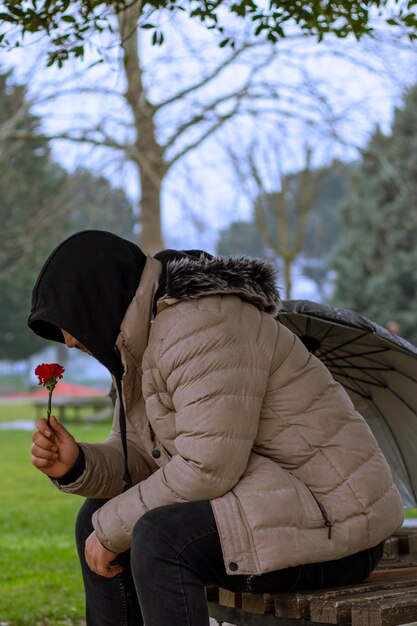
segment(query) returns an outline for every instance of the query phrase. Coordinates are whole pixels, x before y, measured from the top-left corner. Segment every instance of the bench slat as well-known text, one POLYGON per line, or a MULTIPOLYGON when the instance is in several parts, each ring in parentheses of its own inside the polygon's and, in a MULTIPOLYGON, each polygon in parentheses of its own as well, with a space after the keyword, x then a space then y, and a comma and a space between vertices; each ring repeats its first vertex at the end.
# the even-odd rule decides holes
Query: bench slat
POLYGON ((275 614, 280 617, 284 617, 298 619, 310 619, 310 606, 311 602, 316 601, 324 602, 332 598, 336 598, 342 595, 354 595, 373 591, 398 589, 404 587, 413 586, 417 584, 416 577, 413 575, 402 576, 396 575, 392 576, 386 573, 385 576, 378 579, 369 579, 363 583, 342 587, 319 590, 284 593, 279 593, 275 595, 275 614))
POLYGON ((383 572, 387 570, 391 570, 394 572, 404 570, 410 570, 417 571, 417 564, 414 562, 408 562, 402 559, 398 558, 384 558, 378 565, 376 569, 372 572, 371 577, 378 574, 378 572, 383 572))
POLYGON ((218 603, 223 606, 235 608, 242 608, 242 593, 233 592, 229 590, 223 588, 219 588, 219 598, 218 603))
POLYGON ((398 550, 400 554, 409 554, 417 552, 417 533, 412 533, 410 534, 405 534, 397 537, 398 541, 398 550))
POLYGON ((417 620, 417 564, 401 560, 397 552, 402 553, 404 549, 417 548, 417 533, 405 536, 394 537, 385 553, 385 557, 367 580, 359 584, 327 589, 294 592, 254 594, 250 593, 236 593, 219 587, 217 602, 211 591, 206 591, 211 616, 237 626, 320 626, 324 624, 337 624, 341 626, 395 626, 417 620))
POLYGON ((266 614, 262 615, 246 612, 241 609, 237 608, 222 606, 215 603, 208 603, 209 613, 212 618, 219 620, 228 624, 232 624, 235 626, 322 626, 322 625, 308 621, 300 620, 296 622, 290 619, 285 619, 278 618, 271 614, 266 614))
POLYGON ((384 548, 383 558, 389 558, 398 557, 399 552, 399 548, 400 538, 396 536, 391 536, 385 541, 384 548))
POLYGON ((213 585, 209 585, 205 587, 205 591, 206 601, 209 602, 217 602, 218 604, 219 596, 219 588, 213 585))
POLYGON ((390 598, 376 602, 371 605, 358 605, 352 609, 352 626, 397 626, 400 624, 406 624, 417 620, 417 595, 411 593, 400 598, 390 598))
MULTIPOLYGON (((310 616, 311 620, 330 624, 338 624, 342 622, 350 622, 353 608, 358 605, 368 606, 369 603, 390 598, 401 598, 409 595, 412 589, 403 586, 397 589, 372 591, 368 593, 362 593, 351 595, 346 594, 332 599, 323 601, 319 600, 312 601, 310 605, 310 616)), ((417 579, 412 586, 417 587, 417 579)))
POLYGON ((267 614, 275 612, 275 601, 274 603, 275 594, 264 594, 242 593, 242 609, 250 613, 259 614, 267 614))

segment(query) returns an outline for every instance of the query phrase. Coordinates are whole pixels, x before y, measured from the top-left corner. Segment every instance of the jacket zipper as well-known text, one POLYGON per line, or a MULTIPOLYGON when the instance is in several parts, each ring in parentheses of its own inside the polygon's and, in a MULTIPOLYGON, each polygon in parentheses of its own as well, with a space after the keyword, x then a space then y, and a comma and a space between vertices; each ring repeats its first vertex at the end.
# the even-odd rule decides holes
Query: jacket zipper
POLYGON ((161 443, 160 444, 170 459, 173 455, 169 452, 167 448, 161 443))
MULTIPOLYGON (((150 433, 151 441, 154 442, 155 440, 155 432, 152 427, 150 423, 148 421, 148 425, 150 433)), ((169 457, 172 458, 172 455, 162 443, 163 442, 159 441, 159 444, 164 450, 169 457)))
POLYGON ((331 537, 331 530, 333 526, 332 522, 330 520, 324 507, 311 490, 307 487, 307 488, 316 502, 319 508, 323 518, 325 527, 327 527, 328 531, 328 538, 330 541, 331 537))

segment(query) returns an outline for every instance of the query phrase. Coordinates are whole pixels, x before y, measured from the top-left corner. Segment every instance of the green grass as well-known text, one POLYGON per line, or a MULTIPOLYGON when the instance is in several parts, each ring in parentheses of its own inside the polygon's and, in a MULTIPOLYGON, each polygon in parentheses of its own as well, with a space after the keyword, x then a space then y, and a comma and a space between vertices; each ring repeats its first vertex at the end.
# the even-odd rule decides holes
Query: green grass
MULTIPOLYGON (((46 477, 32 467, 30 463, 31 432, 7 430, 0 432, 0 485, 1 497, 0 522, 0 622, 12 626, 81 626, 84 613, 83 587, 73 539, 74 521, 82 501, 80 497, 61 493, 52 486, 46 477)), ((106 438, 111 425, 102 423, 95 425, 78 425, 68 426, 78 441, 100 441, 106 438)), ((0 422, 16 420, 34 420, 34 411, 30 405, 12 405, 0 405, 0 422)), ((408 509, 405 517, 417 517, 417 509, 408 509)))
MULTIPOLYGON (((4 402, 0 402, 0 425, 2 422, 21 421, 31 421, 34 423, 37 416, 35 407, 29 402, 15 403, 6 401, 4 402)), ((77 413, 77 417, 75 420, 74 416, 68 415, 70 419, 66 420, 66 424, 69 428, 75 424, 82 423, 83 419, 91 415, 92 409, 87 407, 80 409, 77 413)), ((47 400, 45 400, 45 412, 44 416, 46 417, 46 410, 47 400)), ((52 404, 52 413, 54 413, 53 408, 53 401, 52 404)))
POLYGON ((29 403, 23 403, 19 404, 13 403, 0 403, 0 422, 6 422, 20 420, 31 421, 35 421, 35 408, 29 403))
POLYGON ((28 384, 27 381, 27 377, 19 375, 12 375, 8 376, 0 376, 0 392, 5 392, 5 393, 13 391, 13 392, 18 391, 27 391, 28 384))
MULTIPOLYGON (((7 430, 0 432, 0 479, 1 483, 0 536, 0 621, 12 626, 64 626, 81 624, 84 613, 83 587, 74 545, 73 536, 75 518, 82 501, 80 497, 64 494, 51 485, 48 479, 33 467, 30 462, 31 432, 7 430)), ((98 441, 105 439, 109 430, 109 424, 74 426, 71 430, 77 440, 98 441)), ((0 422, 15 419, 33 419, 30 407, 22 405, 0 405, 0 422)))

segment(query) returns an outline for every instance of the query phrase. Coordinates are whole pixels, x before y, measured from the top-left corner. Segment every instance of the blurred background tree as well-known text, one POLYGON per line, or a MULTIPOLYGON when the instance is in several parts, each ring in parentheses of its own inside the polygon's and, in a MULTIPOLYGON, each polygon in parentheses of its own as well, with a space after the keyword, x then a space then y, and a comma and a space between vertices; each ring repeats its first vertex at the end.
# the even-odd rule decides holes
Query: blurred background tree
MULTIPOLYGON (((21 104, 13 103, 0 128, 0 151, 18 150, 27 160, 35 179, 25 195, 30 206, 4 200, 5 228, 0 274, 3 305, 10 313, 10 321, 4 324, 2 356, 23 357, 29 345, 18 349, 17 329, 25 326, 28 299, 35 269, 56 243, 76 229, 97 227, 107 229, 139 242, 144 251, 151 254, 163 247, 204 247, 211 251, 217 246, 218 253, 264 256, 279 264, 286 297, 293 297, 294 270, 316 283, 315 298, 328 299, 331 268, 329 260, 341 231, 340 208, 348 191, 351 168, 357 173, 363 165, 355 160, 375 115, 379 120, 380 110, 370 105, 378 79, 411 81, 411 73, 404 78, 389 65, 403 54, 413 60, 414 8, 403 38, 401 28, 397 29, 399 39, 391 38, 392 27, 401 25, 394 17, 398 4, 390 5, 390 26, 378 31, 388 14, 379 20, 367 10, 378 5, 384 13, 389 3, 343 3, 344 19, 329 12, 325 21, 318 19, 321 8, 316 2, 291 5, 296 14, 284 21, 278 41, 267 40, 251 19, 229 23, 235 46, 219 47, 219 33, 199 27, 194 14, 188 22, 181 11, 170 12, 163 2, 152 14, 155 24, 142 28, 150 16, 138 2, 122 4, 96 3, 89 15, 89 3, 39 3, 28 12, 26 3, 4 3, 4 46, 31 42, 30 33, 47 33, 48 48, 27 74, 27 91, 7 77, 3 85, 6 99, 22 88, 21 104), (343 73, 348 65, 371 80, 366 94, 363 80, 358 94, 348 87, 343 73), (89 21, 84 31, 77 31, 80 8, 85 4, 89 21), (163 46, 151 46, 160 42, 157 17, 170 16, 163 26, 166 39, 163 46), (106 8, 106 28, 102 29, 96 20, 99 8, 106 8), (237 201, 221 193, 229 175, 228 188, 235 188, 237 201), (67 153, 78 152, 78 167, 67 166, 67 153), (372 31, 362 48, 352 46, 354 39, 372 31), (169 224, 176 208, 178 212, 176 240, 169 224), (48 57, 64 67, 43 68, 48 57), (76 32, 80 35, 78 49, 70 47, 76 32), (358 119, 369 124, 360 137, 358 119), (46 7, 45 23, 34 15, 46 7), (20 319, 11 312, 19 309, 26 312, 20 319), (205 193, 199 188, 198 177, 204 179, 205 193), (190 238, 190 223, 197 225, 190 238), (123 190, 109 182, 118 180, 123 190), (346 46, 338 38, 349 37, 346 46), (244 221, 242 207, 248 205, 244 221), (32 155, 38 159, 32 169, 32 155)), ((3 177, 11 196, 29 182, 12 176, 23 176, 24 166, 9 159, 10 176, 3 177)), ((27 64, 26 47, 14 63, 27 64)))
POLYGON ((67 181, 66 198, 66 233, 70 234, 85 229, 97 229, 110 231, 132 241, 137 241, 137 233, 135 233, 136 216, 133 210, 132 204, 122 189, 112 186, 106 177, 95 174, 86 168, 78 167, 69 177, 67 181))
MULTIPOLYGON (((254 189, 251 221, 245 222, 237 221, 221 231, 217 246, 217 254, 248 254, 273 260, 281 266, 285 299, 292 299, 292 279, 295 263, 302 263, 304 275, 316 283, 318 290, 322 292, 329 270, 329 258, 335 246, 341 230, 340 208, 347 195, 351 165, 338 161, 333 161, 329 166, 314 168, 311 164, 311 155, 308 150, 305 155, 305 165, 302 170, 286 174, 279 172, 272 176, 278 191, 267 191, 267 178, 254 152, 250 151, 246 156, 249 167, 244 169, 245 155, 240 154, 233 159, 239 168, 239 178, 247 184, 251 179, 254 189)), ((268 158, 269 165, 273 162, 274 158, 268 158)))
POLYGON ((267 258, 271 259, 271 256, 266 249, 261 237, 259 230, 253 221, 234 221, 227 228, 220 230, 216 250, 217 254, 225 256, 238 256, 245 254, 255 258, 267 258))
POLYGON ((417 106, 417 88, 415 85, 405 96, 403 106, 396 109, 391 130, 386 136, 377 128, 355 167, 351 190, 342 211, 342 232, 333 264, 337 274, 333 301, 337 305, 354 309, 383 325, 394 319, 399 325, 400 335, 417 344, 417 106))
POLYGON ((135 238, 133 227, 135 221, 131 204, 122 190, 113 188, 107 179, 95 175, 85 169, 70 174, 52 159, 49 144, 40 131, 40 119, 32 113, 25 86, 12 83, 10 73, 1 73, 0 78, 0 213, 1 217, 0 244, 0 359, 21 360, 45 346, 44 342, 36 338, 26 325, 34 282, 42 264, 58 241, 83 228, 97 228, 111 231, 131 239, 135 238), (25 135, 25 139, 15 139, 16 131, 25 135))
POLYGON ((49 252, 51 242, 62 236, 64 231, 60 217, 61 191, 67 173, 52 161, 47 141, 39 137, 40 120, 31 113, 24 86, 9 84, 10 74, 0 74, 0 206, 1 214, 0 245, 0 306, 2 313, 0 317, 0 358, 22 359, 40 347, 41 343, 25 327, 36 268, 49 252), (13 131, 22 129, 30 135, 31 141, 10 140, 9 136, 13 131), (30 258, 30 264, 24 261, 30 258))
MULTIPOLYGON (((309 123, 317 123, 318 110, 327 108, 328 120, 332 119, 332 133, 337 118, 330 98, 325 102, 321 91, 307 67, 310 55, 306 53, 306 63, 301 59, 306 41, 357 39, 370 34, 376 39, 379 27, 414 41, 417 25, 414 3, 408 3, 406 11, 401 0, 333 3, 304 2, 259 4, 253 0, 236 3, 210 3, 194 0, 190 3, 150 0, 146 2, 108 1, 91 3, 86 0, 55 3, 40 1, 29 4, 7 0, 1 4, 0 44, 7 48, 24 45, 35 34, 46 37, 49 64, 61 66, 70 59, 83 59, 91 49, 95 52, 83 69, 94 68, 93 77, 100 63, 107 74, 120 77, 116 89, 106 86, 107 80, 87 79, 87 85, 75 88, 64 79, 62 89, 55 85, 55 109, 59 111, 62 94, 78 99, 87 93, 109 103, 100 120, 80 128, 78 120, 64 130, 62 123, 59 132, 48 132, 49 137, 84 143, 119 152, 122 159, 130 164, 138 191, 138 243, 145 251, 152 254, 163 247, 162 196, 167 178, 180 161, 226 127, 230 121, 247 116, 254 118, 272 111, 276 117, 305 115, 309 123), (297 86, 287 76, 288 67, 305 75, 297 86), (182 41, 177 36, 185 23, 188 34, 182 41), (205 41, 210 41, 211 54, 204 54, 205 41), (116 96, 124 102, 113 106, 116 96), (209 28, 197 30, 201 23, 209 28)), ((294 253, 280 247, 290 266, 294 253)))

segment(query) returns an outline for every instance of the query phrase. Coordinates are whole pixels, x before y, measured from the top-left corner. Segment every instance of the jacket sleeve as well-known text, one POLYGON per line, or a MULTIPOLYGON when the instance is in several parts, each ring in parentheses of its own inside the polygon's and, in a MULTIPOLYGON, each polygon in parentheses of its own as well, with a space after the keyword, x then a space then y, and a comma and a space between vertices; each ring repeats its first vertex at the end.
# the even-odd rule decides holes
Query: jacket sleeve
MULTIPOLYGON (((112 551, 120 552, 130 547, 133 528, 137 520, 148 510, 171 503, 215 499, 230 491, 245 472, 256 435, 260 412, 268 380, 270 362, 265 356, 261 343, 257 341, 262 314, 252 305, 243 304, 251 308, 253 320, 250 331, 248 325, 241 328, 238 315, 216 311, 194 309, 183 316, 179 306, 176 317, 172 317, 158 349, 153 350, 154 362, 148 363, 148 371, 165 385, 175 419, 175 447, 177 452, 168 463, 142 482, 104 505, 92 518, 99 540, 112 551)), ((155 393, 147 395, 149 403, 159 388, 155 386, 155 393)))
MULTIPOLYGON (((124 456, 118 422, 118 401, 117 399, 111 432, 108 439, 101 443, 79 443, 85 460, 84 468, 81 474, 70 483, 62 484, 57 480, 51 481, 62 491, 87 497, 109 499, 123 492, 125 488, 124 478, 124 456)), ((155 466, 149 455, 142 448, 135 432, 128 428, 127 435, 129 469, 133 484, 137 483, 146 478, 155 470, 155 466)))

